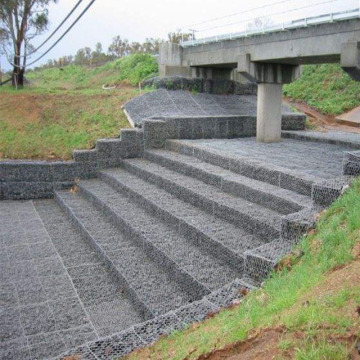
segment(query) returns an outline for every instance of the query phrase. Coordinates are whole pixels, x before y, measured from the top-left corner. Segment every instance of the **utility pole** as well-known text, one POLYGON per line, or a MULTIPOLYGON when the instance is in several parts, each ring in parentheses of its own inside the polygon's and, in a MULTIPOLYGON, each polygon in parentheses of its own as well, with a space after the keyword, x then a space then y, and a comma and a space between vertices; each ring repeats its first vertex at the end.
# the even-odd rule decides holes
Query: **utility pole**
POLYGON ((195 29, 189 29, 189 30, 192 34, 192 40, 196 39, 195 38, 195 32, 197 32, 197 30, 195 29))

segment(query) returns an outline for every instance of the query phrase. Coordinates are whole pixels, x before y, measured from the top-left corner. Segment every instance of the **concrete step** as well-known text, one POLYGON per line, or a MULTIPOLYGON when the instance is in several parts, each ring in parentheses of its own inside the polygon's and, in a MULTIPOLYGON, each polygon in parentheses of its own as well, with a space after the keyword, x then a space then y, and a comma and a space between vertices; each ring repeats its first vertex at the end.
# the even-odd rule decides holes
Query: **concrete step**
MULTIPOLYGON (((126 233, 120 231, 118 227, 113 224, 111 220, 104 216, 104 212, 100 210, 89 200, 78 193, 61 191, 56 193, 56 199, 77 227, 96 250, 109 268, 120 281, 127 295, 131 300, 135 307, 144 317, 149 318, 162 314, 198 299, 201 296, 191 295, 180 286, 177 278, 169 276, 169 272, 165 271, 149 257, 145 247, 141 247, 133 238, 130 230, 126 233)), ((107 199, 111 204, 111 196, 107 199)), ((133 214, 135 219, 137 214, 133 214)))
MULTIPOLYGON (((183 247, 186 253, 195 254, 194 263, 198 262, 204 256, 208 257, 211 253, 210 265, 200 263, 200 268, 208 267, 214 271, 212 263, 216 259, 221 259, 234 269, 238 275, 243 272, 244 255, 245 251, 256 248, 264 244, 261 239, 226 221, 215 217, 201 209, 182 200, 162 189, 122 169, 109 169, 98 174, 100 178, 122 194, 137 202, 142 209, 146 209, 159 219, 163 220, 181 235, 181 240, 177 239, 176 244, 183 247)), ((216 280, 214 284, 202 280, 210 289, 217 288, 219 284, 216 280)), ((184 253, 180 252, 180 259, 177 254, 171 257, 176 257, 179 264, 189 259, 182 259, 184 253)), ((125 199, 120 202, 123 208, 125 199)), ((159 235, 154 234, 155 239, 159 235)))
POLYGON ((269 241, 275 238, 279 237, 282 214, 257 204, 238 197, 231 194, 225 193, 216 187, 205 183, 192 177, 184 175, 157 164, 145 159, 129 159, 123 161, 122 165, 126 170, 167 191, 173 195, 187 202, 204 210, 214 216, 227 221, 259 237, 265 241, 269 241))
MULTIPOLYGON (((97 335, 101 337, 122 331, 135 324, 146 320, 135 308, 134 305, 122 290, 122 286, 104 264, 95 250, 73 226, 59 206, 52 200, 47 201, 40 201, 35 204, 38 213, 60 257, 59 261, 56 257, 45 258, 41 263, 44 274, 50 277, 47 285, 49 290, 61 288, 63 293, 67 294, 63 279, 66 272, 70 278, 97 335)), ((90 340, 91 333, 85 332, 80 343, 90 340)))
POLYGON ((163 150, 153 150, 145 152, 145 158, 173 170, 185 175, 191 176, 206 183, 217 187, 223 191, 240 197, 244 199, 263 206, 283 214, 287 214, 299 211, 307 207, 311 207, 312 203, 310 197, 302 195, 286 189, 267 183, 246 177, 223 168, 200 160, 194 157, 181 154, 173 151, 163 150))
MULTIPOLYGON (((172 273, 171 277, 181 279, 184 287, 199 298, 204 295, 242 276, 243 267, 241 265, 241 271, 236 268, 229 266, 227 259, 221 260, 197 245, 188 234, 187 228, 181 227, 179 223, 174 227, 164 219, 159 218, 153 210, 145 207, 142 202, 137 204, 129 193, 131 189, 127 188, 124 192, 118 192, 104 182, 95 180, 82 182, 79 186, 81 192, 92 198, 93 203, 100 207, 113 218, 114 222, 123 230, 131 229, 133 239, 138 237, 140 242, 149 248, 148 256, 153 257, 156 262, 172 273)), ((134 186, 138 185, 138 191, 151 193, 156 196, 153 188, 149 187, 147 183, 143 182, 140 190, 138 181, 133 175, 126 173, 130 176, 123 180, 134 186)), ((195 211, 192 218, 198 218, 195 211)), ((207 219, 201 219, 204 223, 207 219)), ((119 170, 126 175, 125 171, 119 170)))

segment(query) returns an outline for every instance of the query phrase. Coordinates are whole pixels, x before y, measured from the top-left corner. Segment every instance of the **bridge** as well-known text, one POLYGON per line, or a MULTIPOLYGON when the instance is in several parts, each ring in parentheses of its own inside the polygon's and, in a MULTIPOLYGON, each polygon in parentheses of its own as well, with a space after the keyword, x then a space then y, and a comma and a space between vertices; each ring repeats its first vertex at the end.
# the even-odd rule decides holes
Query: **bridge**
POLYGON ((342 67, 353 79, 360 81, 360 4, 357 0, 357 7, 352 6, 339 11, 322 13, 317 15, 274 24, 251 29, 203 38, 195 40, 185 41, 180 44, 168 43, 163 44, 160 50, 159 62, 160 76, 178 75, 192 78, 229 79, 240 81, 258 82, 257 131, 257 140, 261 142, 276 142, 281 140, 281 109, 282 85, 293 81, 300 76, 302 64, 340 63, 342 67))

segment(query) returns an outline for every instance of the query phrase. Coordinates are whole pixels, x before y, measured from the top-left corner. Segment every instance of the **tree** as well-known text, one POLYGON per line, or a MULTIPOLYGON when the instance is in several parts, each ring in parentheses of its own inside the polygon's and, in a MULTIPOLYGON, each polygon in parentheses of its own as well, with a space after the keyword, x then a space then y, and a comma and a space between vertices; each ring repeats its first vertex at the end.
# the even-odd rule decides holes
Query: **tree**
POLYGON ((108 53, 111 55, 118 57, 122 57, 126 55, 130 52, 130 48, 129 41, 126 39, 122 40, 120 36, 119 35, 115 37, 114 36, 113 40, 108 49, 108 53))
POLYGON ((172 32, 168 33, 168 39, 170 42, 179 44, 182 40, 183 41, 195 40, 195 36, 194 32, 184 33, 179 30, 176 31, 178 32, 172 32))
POLYGON ((157 54, 159 51, 160 44, 164 42, 162 39, 150 38, 146 38, 145 42, 142 45, 142 51, 146 53, 157 54))
POLYGON ((96 42, 95 49, 95 53, 100 54, 102 54, 103 50, 102 45, 99 41, 97 44, 96 42))
POLYGON ((103 52, 103 48, 101 43, 99 41, 95 46, 95 51, 92 52, 92 64, 97 65, 104 63, 108 60, 108 56, 104 53, 103 52))
POLYGON ((0 28, 0 54, 4 54, 4 46, 6 43, 6 37, 7 39, 6 33, 4 29, 0 28))
POLYGON ((74 62, 78 65, 87 65, 87 64, 91 65, 92 53, 91 49, 89 47, 85 47, 78 50, 75 56, 74 62))
POLYGON ((47 7, 52 2, 57 2, 57 0, 0 0, 0 27, 1 31, 4 35, 5 46, 12 46, 13 52, 10 56, 7 50, 4 51, 7 53, 9 62, 14 66, 12 76, 13 85, 17 84, 22 86, 24 74, 26 67, 26 60, 29 53, 30 43, 32 39, 40 34, 47 29, 48 23, 48 12, 47 7), (11 63, 11 58, 13 58, 13 63, 11 63))
POLYGON ((130 45, 130 52, 133 54, 137 53, 141 53, 142 51, 142 44, 141 44, 138 42, 132 42, 130 45))

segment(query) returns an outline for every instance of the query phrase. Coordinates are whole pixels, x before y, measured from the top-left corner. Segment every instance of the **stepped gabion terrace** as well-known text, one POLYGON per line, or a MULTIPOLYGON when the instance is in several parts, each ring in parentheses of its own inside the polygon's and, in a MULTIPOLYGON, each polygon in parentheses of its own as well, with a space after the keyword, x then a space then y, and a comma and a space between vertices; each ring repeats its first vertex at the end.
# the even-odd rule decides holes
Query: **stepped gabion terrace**
MULTIPOLYGON (((74 161, 60 163, 6 161, 0 164, 0 217, 1 339, 0 358, 8 360, 31 359, 117 359, 135 349, 150 344, 161 336, 182 328, 241 299, 244 290, 258 288, 280 258, 285 255, 314 224, 317 213, 331 203, 360 172, 360 135, 337 132, 321 133, 304 131, 305 116, 288 112, 283 117, 283 139, 280 143, 260 144, 254 140, 256 119, 253 114, 179 114, 169 113, 153 114, 151 119, 144 115, 143 108, 130 107, 128 113, 133 118, 142 119, 140 128, 123 130, 119 138, 98 140, 95 150, 74 151, 74 161)), ((169 92, 161 91, 152 95, 167 104, 169 92)), ((172 97, 195 97, 182 91, 172 97)))

